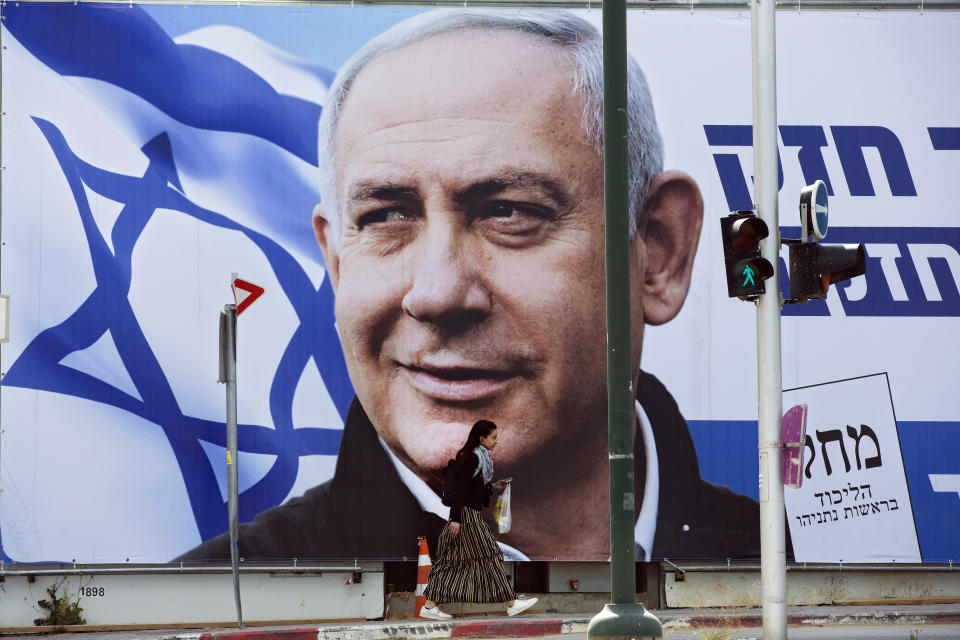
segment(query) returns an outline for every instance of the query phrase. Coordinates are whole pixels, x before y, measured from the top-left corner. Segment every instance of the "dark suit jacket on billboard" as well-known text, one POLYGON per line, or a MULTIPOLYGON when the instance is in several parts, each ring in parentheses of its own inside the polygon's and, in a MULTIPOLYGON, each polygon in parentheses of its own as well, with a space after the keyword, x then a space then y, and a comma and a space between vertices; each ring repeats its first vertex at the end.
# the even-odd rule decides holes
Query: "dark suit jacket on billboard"
MULTIPOLYGON (((272 559, 348 559, 389 560, 417 558, 417 536, 426 536, 432 554, 445 520, 422 509, 400 478, 359 402, 355 398, 348 412, 334 478, 279 506, 267 510, 239 528, 239 555, 248 561, 272 559)), ((757 558, 760 554, 759 507, 754 500, 701 479, 693 440, 672 396, 654 376, 641 372, 637 395, 651 423, 657 448, 660 471, 660 493, 657 524, 652 558, 693 559, 757 558)), ((205 542, 177 559, 186 561, 225 560, 230 558, 228 533, 205 542)), ((638 479, 644 477, 644 457, 641 438, 637 438, 638 479)))

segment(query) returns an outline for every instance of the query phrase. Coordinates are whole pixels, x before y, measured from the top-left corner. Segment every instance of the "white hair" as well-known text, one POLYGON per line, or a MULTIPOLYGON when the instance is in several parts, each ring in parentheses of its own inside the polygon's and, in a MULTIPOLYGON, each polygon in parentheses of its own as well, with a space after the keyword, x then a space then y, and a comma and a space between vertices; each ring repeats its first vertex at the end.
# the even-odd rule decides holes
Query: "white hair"
MULTIPOLYGON (((470 29, 516 32, 546 41, 568 56, 574 67, 572 95, 582 95, 585 103, 581 125, 602 160, 603 148, 603 91, 602 42, 600 33, 592 24, 566 11, 516 11, 465 9, 437 9, 405 20, 369 41, 341 67, 328 91, 319 125, 319 158, 321 198, 338 247, 341 228, 341 215, 337 198, 335 138, 342 108, 353 82, 367 65, 388 52, 452 31, 470 29)), ((635 234, 640 206, 651 178, 662 170, 663 144, 656 122, 649 88, 642 70, 633 57, 628 55, 628 194, 632 209, 630 217, 630 235, 635 234)))

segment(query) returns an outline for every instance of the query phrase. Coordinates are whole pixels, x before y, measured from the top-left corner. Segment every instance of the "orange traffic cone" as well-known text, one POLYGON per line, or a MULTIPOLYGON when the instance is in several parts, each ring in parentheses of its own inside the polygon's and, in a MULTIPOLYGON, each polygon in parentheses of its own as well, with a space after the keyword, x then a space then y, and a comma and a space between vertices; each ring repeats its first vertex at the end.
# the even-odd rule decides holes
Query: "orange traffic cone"
POLYGON ((418 538, 419 542, 418 570, 417 581, 417 585, 415 593, 415 617, 420 617, 420 613, 426 601, 425 592, 429 574, 432 565, 427 545, 426 538, 422 536, 418 538))

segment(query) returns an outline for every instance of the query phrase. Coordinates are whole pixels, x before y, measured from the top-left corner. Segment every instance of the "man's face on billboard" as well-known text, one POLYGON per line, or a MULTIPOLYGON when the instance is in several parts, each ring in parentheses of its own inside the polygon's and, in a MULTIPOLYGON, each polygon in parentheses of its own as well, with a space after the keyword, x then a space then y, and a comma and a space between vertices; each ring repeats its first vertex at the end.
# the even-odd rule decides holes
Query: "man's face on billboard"
MULTIPOLYGON (((588 455, 606 448, 604 219, 602 161, 582 128, 583 100, 572 96, 573 65, 550 46, 515 34, 474 30, 440 35, 384 55, 360 72, 345 102, 336 138, 337 186, 343 229, 339 251, 322 216, 317 219, 318 233, 336 293, 336 317, 349 371, 360 401, 382 437, 407 464, 424 476, 439 468, 463 442, 472 423, 487 418, 501 426, 496 458, 504 471, 545 449, 588 455)), ((642 313, 635 309, 634 331, 642 330, 642 313)))

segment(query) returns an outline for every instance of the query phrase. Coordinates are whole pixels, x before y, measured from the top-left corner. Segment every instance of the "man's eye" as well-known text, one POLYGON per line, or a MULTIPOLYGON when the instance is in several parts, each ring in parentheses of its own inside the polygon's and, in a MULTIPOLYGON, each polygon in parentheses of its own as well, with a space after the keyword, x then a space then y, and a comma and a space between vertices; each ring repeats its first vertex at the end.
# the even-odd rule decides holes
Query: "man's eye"
POLYGON ((552 211, 544 207, 527 203, 504 201, 496 201, 487 204, 484 208, 481 220, 499 232, 511 234, 527 234, 536 232, 547 222, 553 218, 552 211))
POLYGON ((408 220, 412 218, 408 213, 398 208, 384 208, 362 214, 357 220, 357 226, 360 230, 369 225, 388 224, 408 220))
POLYGON ((493 217, 515 217, 529 214, 527 206, 511 202, 493 202, 488 206, 487 215, 493 217))

